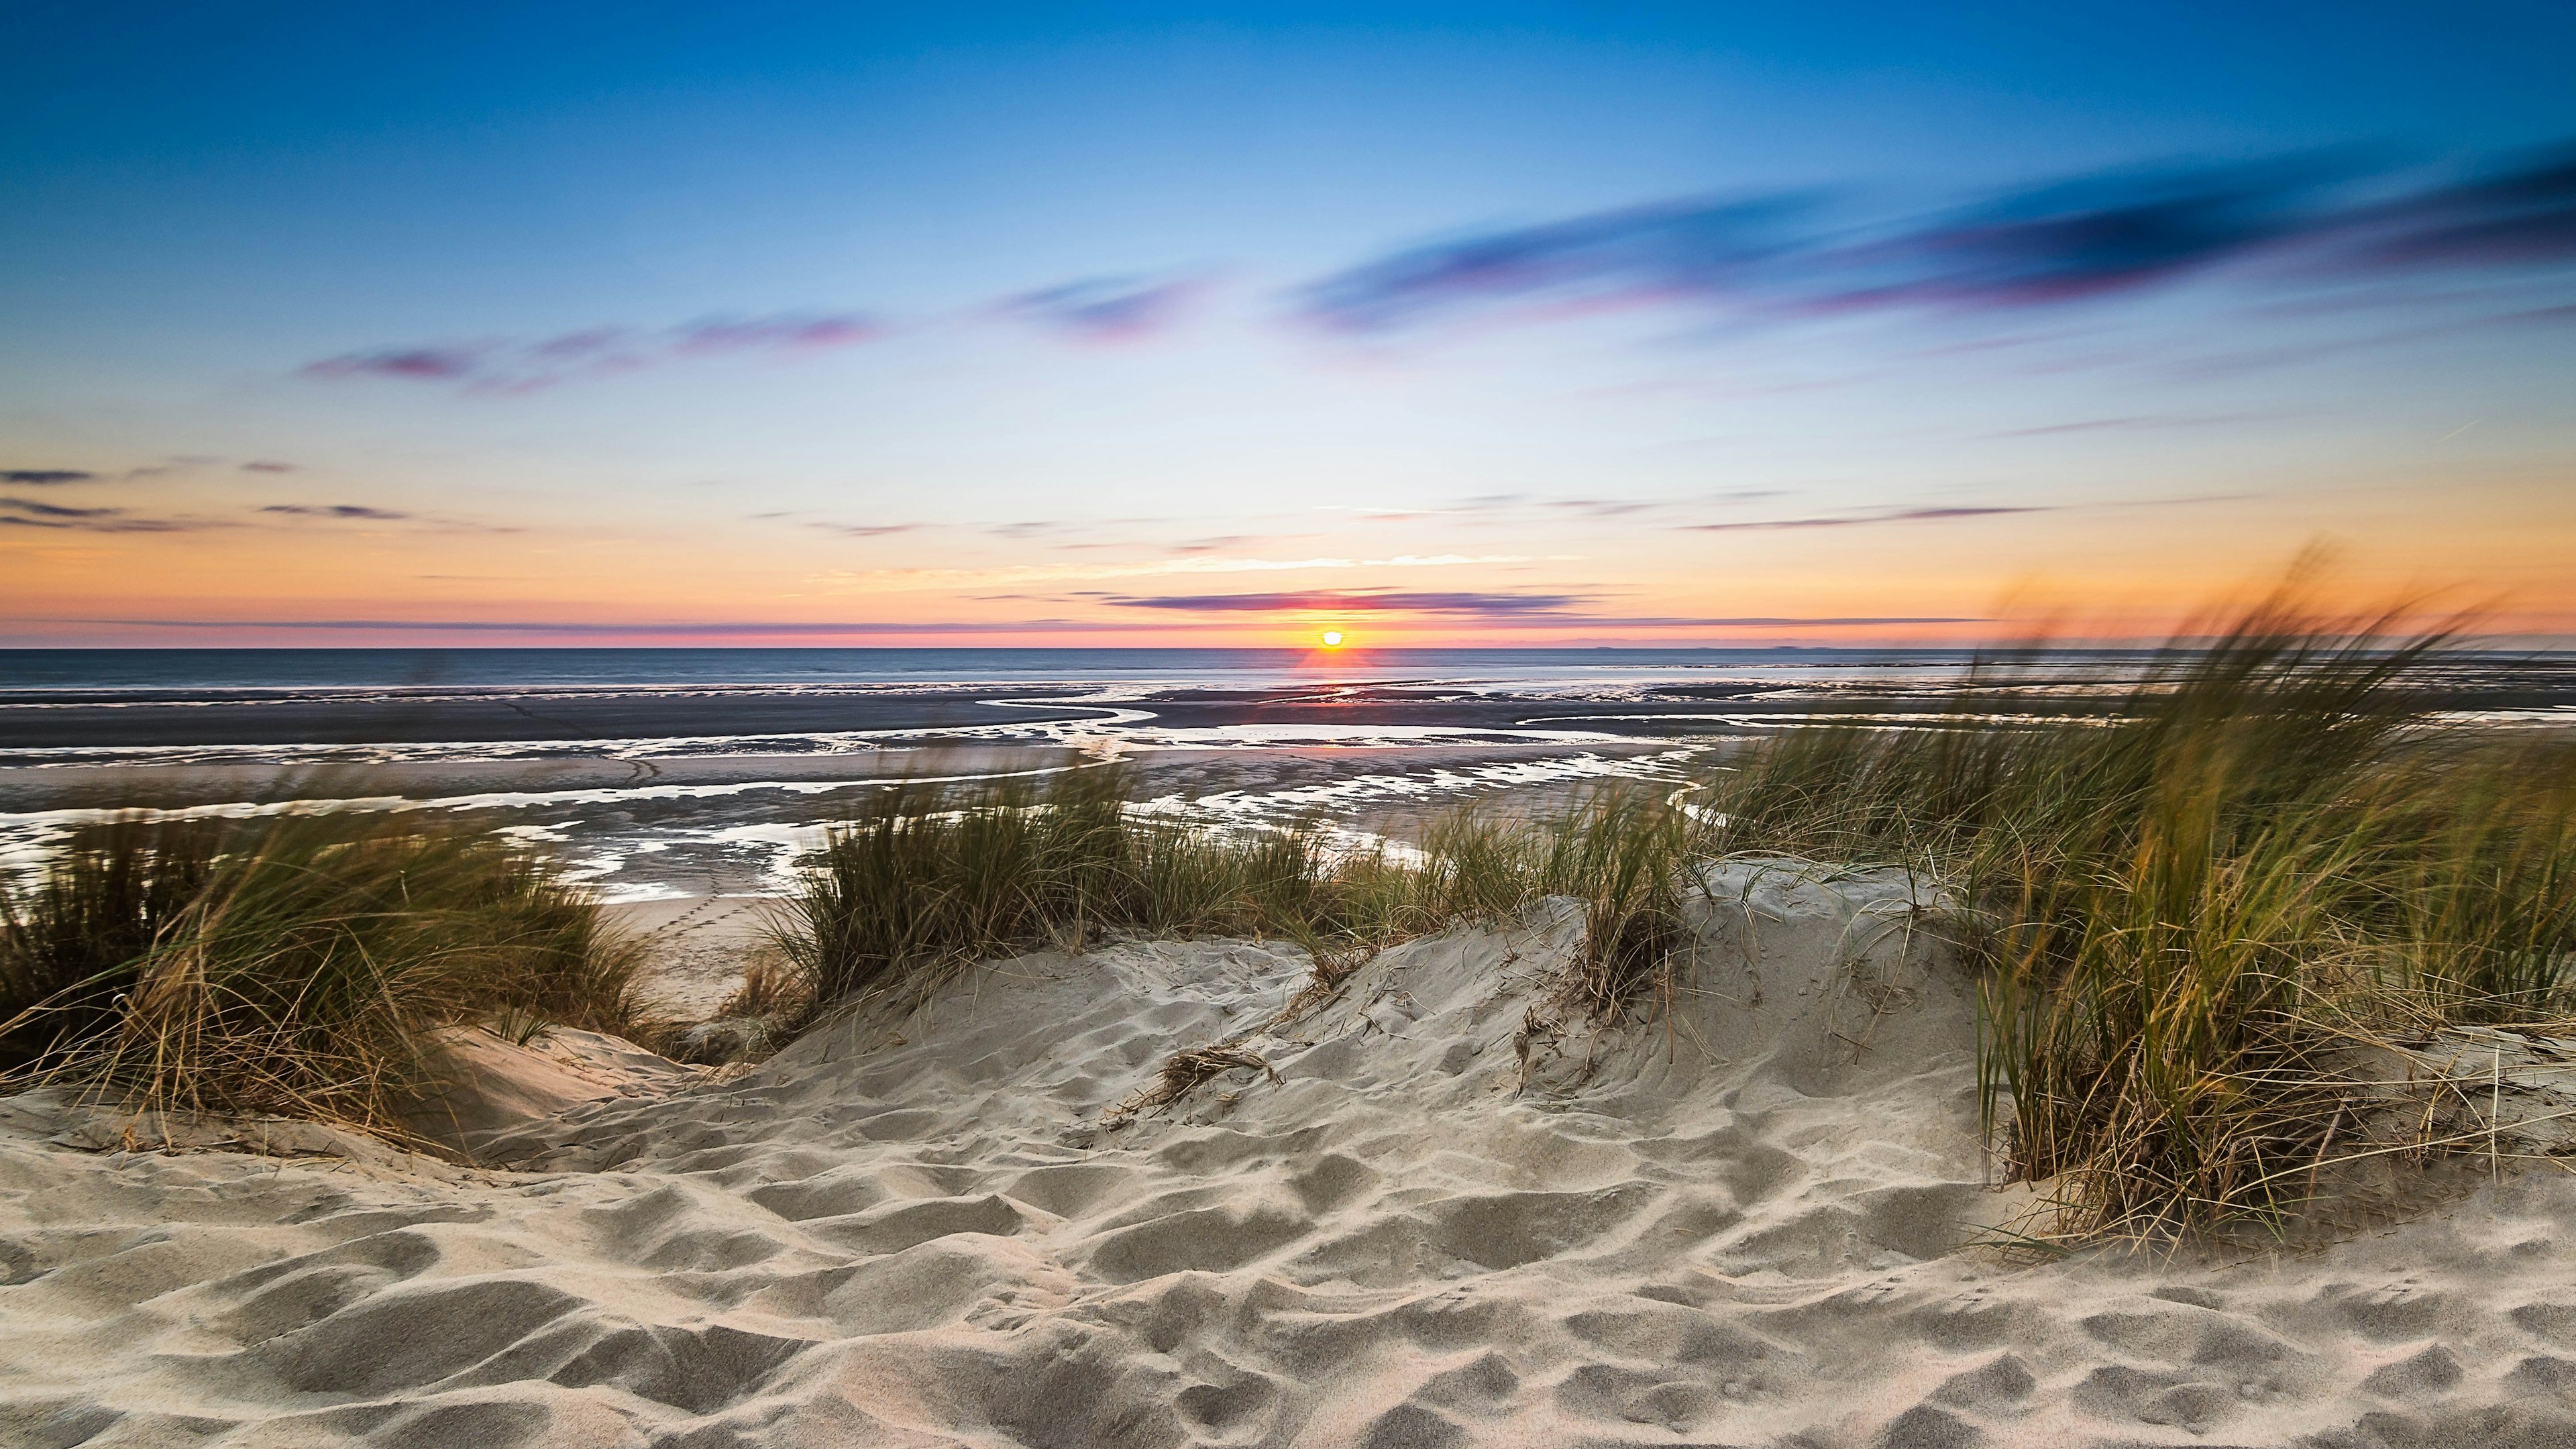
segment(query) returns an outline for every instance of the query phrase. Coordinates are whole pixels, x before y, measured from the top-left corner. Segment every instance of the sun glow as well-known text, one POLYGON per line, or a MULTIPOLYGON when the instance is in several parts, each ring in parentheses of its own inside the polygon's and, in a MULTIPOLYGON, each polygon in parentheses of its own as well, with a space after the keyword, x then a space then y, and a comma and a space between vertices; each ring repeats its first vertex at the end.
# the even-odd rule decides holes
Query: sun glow
POLYGON ((1320 638, 1321 646, 1326 649, 1339 649, 1345 640, 1342 632, 1337 630, 1327 630, 1322 632, 1320 638))

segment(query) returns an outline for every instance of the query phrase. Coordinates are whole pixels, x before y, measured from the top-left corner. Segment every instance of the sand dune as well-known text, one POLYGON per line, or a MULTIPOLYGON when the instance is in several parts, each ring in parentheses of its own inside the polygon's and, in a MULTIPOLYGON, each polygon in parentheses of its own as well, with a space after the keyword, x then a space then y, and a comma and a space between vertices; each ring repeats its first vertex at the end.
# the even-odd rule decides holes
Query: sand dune
POLYGON ((1281 945, 1132 943, 991 966, 905 1020, 845 1022, 813 1034, 748 1076, 601 1100, 471 1138, 492 1169, 461 1169, 357 1149, 348 1157, 96 1151, 49 1101, 21 1099, 0 1114, 0 1435, 27 1444, 739 1445, 1960 1445, 1986 1443, 2499 1444, 2576 1442, 2576 1185, 2554 1174, 2508 1176, 2415 1221, 2314 1250, 2152 1256, 2107 1249, 2034 1265, 1963 1244, 2030 1201, 1989 1187, 1975 1127, 1972 996, 1902 875, 1732 866, 1715 877, 1694 981, 1667 1017, 1603 1031, 1550 1004, 1581 925, 1569 902, 1504 928, 1460 930, 1383 952, 1313 1014, 1274 1023, 1310 963, 1281 945), (1155 1105, 1170 1054, 1216 1042, 1245 1061, 1155 1105))

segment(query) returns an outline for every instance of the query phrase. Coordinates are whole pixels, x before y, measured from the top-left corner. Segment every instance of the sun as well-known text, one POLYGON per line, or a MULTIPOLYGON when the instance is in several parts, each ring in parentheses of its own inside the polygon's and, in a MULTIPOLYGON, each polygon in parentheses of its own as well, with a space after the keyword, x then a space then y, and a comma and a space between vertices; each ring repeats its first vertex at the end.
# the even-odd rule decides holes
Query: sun
POLYGON ((1337 649, 1341 647, 1344 641, 1344 634, 1338 630, 1327 630, 1322 632, 1320 638, 1321 646, 1326 649, 1337 649))

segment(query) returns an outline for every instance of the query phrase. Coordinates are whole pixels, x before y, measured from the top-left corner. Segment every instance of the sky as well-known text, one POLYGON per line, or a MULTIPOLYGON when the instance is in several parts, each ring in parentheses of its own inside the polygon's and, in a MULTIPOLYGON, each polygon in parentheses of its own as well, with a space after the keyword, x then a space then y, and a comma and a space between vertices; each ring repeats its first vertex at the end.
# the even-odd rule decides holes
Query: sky
POLYGON ((1358 645, 1969 643, 2039 626, 2100 638, 2151 637, 2310 558, 2324 604, 2467 608, 2496 636, 2576 643, 2576 18, 2566 4, 1049 6, 19 4, 0 39, 0 645, 742 644, 1300 645, 1333 628, 1358 645))

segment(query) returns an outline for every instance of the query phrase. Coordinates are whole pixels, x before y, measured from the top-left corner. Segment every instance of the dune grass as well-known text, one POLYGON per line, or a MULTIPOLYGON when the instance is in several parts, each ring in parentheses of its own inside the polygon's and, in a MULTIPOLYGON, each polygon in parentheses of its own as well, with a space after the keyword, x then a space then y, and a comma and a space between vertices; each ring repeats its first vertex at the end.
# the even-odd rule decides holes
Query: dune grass
POLYGON ((832 836, 790 903, 779 944, 821 1003, 885 992, 915 1000, 960 966, 1049 944, 1074 948, 1103 933, 1231 935, 1293 939, 1313 951, 1325 990, 1370 950, 1465 919, 1501 918, 1546 895, 1573 895, 1586 901, 1596 943, 1575 994, 1588 1009, 1611 1015, 1669 976, 1672 960, 1686 940, 1678 885, 1686 821, 1647 795, 1613 787, 1558 817, 1516 824, 1463 813, 1436 823, 1416 858, 1337 849, 1317 830, 1222 831, 1161 819, 1135 805, 1128 780, 1112 768, 1060 774, 1039 791, 1015 783, 983 789, 888 791, 832 836))
POLYGON ((336 1122, 400 1139, 405 1096, 421 1081, 423 1032, 466 1021, 552 1022, 621 1031, 632 1028, 634 953, 605 933, 591 898, 563 882, 545 861, 478 832, 369 819, 289 815, 245 821, 122 822, 71 843, 34 884, 0 893, 0 1046, 13 1083, 74 1082, 135 1107, 279 1113, 336 1122))
MULTIPOLYGON (((1981 1069, 1987 1111, 2020 1178, 2052 1179, 2074 1231, 2163 1234, 2294 1209, 2356 1101, 2350 1044, 2450 1022, 2530 1022, 2566 1013, 2576 945, 2576 749, 2437 727, 2407 681, 2449 645, 2445 634, 2395 635, 2383 620, 2333 621, 2302 613, 2285 593, 2200 641, 2157 657, 2108 721, 2029 728, 1985 727, 1993 698, 1963 700, 1959 727, 1929 730, 1826 729, 1795 732, 1741 758, 1713 787, 1720 847, 1905 862, 1948 886, 1961 902, 1970 955, 1983 967, 1981 1069)), ((1983 680, 1999 695, 2024 682, 2001 670, 1983 680)))
POLYGON ((0 1072, 59 1064, 112 1027, 154 942, 186 912, 212 873, 218 831, 206 822, 153 825, 126 819, 94 831, 51 859, 41 879, 19 891, 0 889, 0 1024, 0 1072))
POLYGON ((831 835, 819 860, 806 869, 779 944, 821 1003, 891 989, 914 989, 972 961, 1052 943, 1076 947, 1102 931, 1126 929, 1157 933, 1295 934, 1313 914, 1323 872, 1318 841, 1294 833, 1221 844, 1203 833, 1136 818, 1115 772, 1090 770, 1062 774, 1038 791, 1016 781, 968 791, 909 786, 881 792, 831 835))

